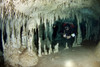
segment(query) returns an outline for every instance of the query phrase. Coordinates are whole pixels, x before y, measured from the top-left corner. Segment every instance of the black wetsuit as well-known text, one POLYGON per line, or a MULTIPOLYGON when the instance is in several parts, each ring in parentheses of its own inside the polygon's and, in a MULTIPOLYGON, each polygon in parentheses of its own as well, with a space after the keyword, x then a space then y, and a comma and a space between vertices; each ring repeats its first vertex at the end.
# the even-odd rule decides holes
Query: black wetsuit
POLYGON ((70 35, 74 33, 73 32, 70 28, 69 30, 64 30, 65 35, 66 33, 66 38, 64 38, 67 43, 69 48, 73 48, 72 47, 74 41, 74 37, 73 37, 70 35), (70 36, 70 38, 67 38, 67 36, 70 36))

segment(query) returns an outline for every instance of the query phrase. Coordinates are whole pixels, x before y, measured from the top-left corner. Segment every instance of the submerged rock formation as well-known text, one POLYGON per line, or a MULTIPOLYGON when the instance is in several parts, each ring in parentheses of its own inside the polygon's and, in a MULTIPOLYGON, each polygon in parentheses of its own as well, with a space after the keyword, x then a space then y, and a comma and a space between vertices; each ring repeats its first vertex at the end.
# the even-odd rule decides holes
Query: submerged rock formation
POLYGON ((20 66, 24 67, 28 67, 36 65, 38 61, 38 58, 35 52, 33 51, 31 51, 31 52, 26 49, 25 47, 17 48, 13 48, 8 46, 6 50, 5 48, 4 55, 5 60, 4 58, 5 61, 5 64, 8 65, 10 65, 14 67, 16 66, 16 67, 20 66))

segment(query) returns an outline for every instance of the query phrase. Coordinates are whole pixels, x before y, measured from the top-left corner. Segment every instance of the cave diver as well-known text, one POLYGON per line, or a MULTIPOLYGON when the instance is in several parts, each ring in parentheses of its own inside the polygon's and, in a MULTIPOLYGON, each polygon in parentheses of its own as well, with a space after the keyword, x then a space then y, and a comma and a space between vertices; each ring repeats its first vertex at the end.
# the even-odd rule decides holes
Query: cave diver
POLYGON ((64 26, 63 37, 67 43, 69 45, 66 45, 70 48, 68 49, 72 48, 75 37, 76 36, 73 30, 74 26, 73 24, 64 23, 63 26, 64 26))

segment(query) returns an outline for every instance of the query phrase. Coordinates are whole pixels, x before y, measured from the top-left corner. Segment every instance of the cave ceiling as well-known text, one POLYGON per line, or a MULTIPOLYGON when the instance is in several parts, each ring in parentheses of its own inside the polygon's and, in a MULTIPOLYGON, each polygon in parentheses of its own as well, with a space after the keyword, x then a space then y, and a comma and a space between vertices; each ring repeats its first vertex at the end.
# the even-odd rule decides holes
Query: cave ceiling
POLYGON ((14 1, 8 0, 4 0, 6 1, 2 2, 1 6, 5 5, 4 4, 8 7, 13 5, 14 10, 15 10, 31 17, 35 17, 39 15, 46 16, 44 15, 50 16, 54 15, 58 15, 62 17, 63 16, 68 16, 68 14, 72 13, 76 14, 74 13, 80 13, 84 15, 84 14, 92 16, 98 16, 98 15, 100 11, 99 9, 100 9, 98 1, 94 0, 12 0, 14 1))

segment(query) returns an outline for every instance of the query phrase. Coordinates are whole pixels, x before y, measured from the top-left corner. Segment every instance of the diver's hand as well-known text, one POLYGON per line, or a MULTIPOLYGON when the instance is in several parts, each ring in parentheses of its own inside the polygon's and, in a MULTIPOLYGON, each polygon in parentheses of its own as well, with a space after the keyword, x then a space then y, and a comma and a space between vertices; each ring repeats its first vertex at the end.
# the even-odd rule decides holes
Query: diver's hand
POLYGON ((66 38, 66 34, 63 34, 63 37, 66 38))
POLYGON ((74 33, 70 35, 73 37, 75 37, 75 33, 74 33))

